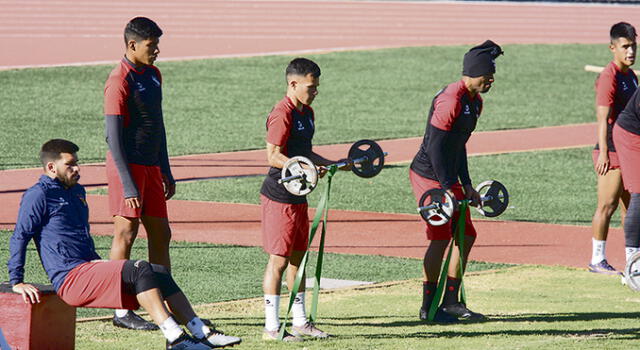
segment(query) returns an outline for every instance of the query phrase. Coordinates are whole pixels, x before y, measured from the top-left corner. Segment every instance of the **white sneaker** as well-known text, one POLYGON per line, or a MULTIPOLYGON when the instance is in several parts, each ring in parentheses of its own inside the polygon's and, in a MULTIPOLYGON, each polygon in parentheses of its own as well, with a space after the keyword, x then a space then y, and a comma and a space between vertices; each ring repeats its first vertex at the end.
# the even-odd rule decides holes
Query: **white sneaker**
POLYGON ((207 345, 211 348, 221 348, 238 344, 240 344, 242 340, 238 337, 226 335, 223 333, 214 329, 211 329, 211 332, 204 337, 206 338, 199 339, 202 343, 207 345))

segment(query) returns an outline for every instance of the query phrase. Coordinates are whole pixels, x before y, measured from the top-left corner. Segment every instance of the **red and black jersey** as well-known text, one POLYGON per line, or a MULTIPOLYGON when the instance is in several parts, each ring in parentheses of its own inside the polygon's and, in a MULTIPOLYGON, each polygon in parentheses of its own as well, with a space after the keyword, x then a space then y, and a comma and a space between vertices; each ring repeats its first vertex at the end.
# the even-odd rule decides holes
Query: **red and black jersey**
POLYGON ((460 179, 463 185, 471 183, 468 171, 466 151, 466 143, 474 130, 482 110, 482 100, 479 94, 472 98, 463 81, 458 81, 447 86, 434 97, 429 113, 425 134, 419 150, 411 164, 411 169, 419 175, 426 178, 438 181, 443 189, 448 189, 460 179))
POLYGON ((104 93, 104 113, 106 118, 119 115, 124 117, 123 143, 128 163, 152 166, 161 165, 163 152, 166 153, 166 140, 161 103, 162 103, 162 78, 159 70, 154 66, 145 66, 137 69, 128 59, 124 58, 119 65, 114 68, 106 81, 104 93))
MULTIPOLYGON (((288 157, 301 156, 309 157, 312 151, 312 141, 315 129, 314 124, 314 114, 313 110, 310 106, 304 105, 302 111, 297 110, 291 100, 285 96, 272 110, 267 119, 266 125, 267 131, 266 141, 274 145, 281 147, 281 153, 288 157)), ((278 184, 277 180, 281 178, 281 169, 273 167, 271 167, 264 181, 261 189, 261 193, 271 200, 283 203, 295 204, 306 203, 306 196, 296 196, 289 193, 282 184, 278 184)))
MULTIPOLYGON (((595 83, 596 93, 596 106, 603 106, 610 107, 610 111, 607 122, 607 144, 609 151, 616 151, 612 139, 612 129, 620 113, 623 111, 629 100, 636 90, 638 85, 638 80, 633 70, 629 69, 626 73, 622 72, 618 66, 612 60, 599 75, 595 83)), ((599 149, 599 145, 596 143, 595 149, 599 149)))
POLYGON ((618 115, 616 122, 620 127, 633 134, 640 135, 640 100, 639 89, 637 89, 630 99, 623 111, 618 115))

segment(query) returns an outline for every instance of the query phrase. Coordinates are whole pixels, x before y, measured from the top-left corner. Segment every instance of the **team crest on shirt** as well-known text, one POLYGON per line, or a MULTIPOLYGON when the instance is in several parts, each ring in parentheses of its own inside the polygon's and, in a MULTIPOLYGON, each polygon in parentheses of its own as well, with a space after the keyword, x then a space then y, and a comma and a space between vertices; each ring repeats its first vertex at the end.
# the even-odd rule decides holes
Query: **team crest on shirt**
POLYGON ((69 204, 63 197, 59 197, 59 201, 60 201, 59 203, 61 207, 65 205, 69 205, 69 204))
POLYGON ((146 89, 140 82, 136 82, 137 88, 138 86, 138 91, 140 92, 144 92, 146 89))
POLYGON ((151 76, 151 78, 156 85, 157 86, 159 87, 160 85, 160 81, 155 77, 157 76, 151 76))
POLYGON ((466 103, 465 108, 463 113, 466 115, 472 114, 471 113, 470 108, 468 104, 467 105, 466 103))
POLYGON ((77 196, 80 201, 81 201, 86 208, 87 204, 86 200, 82 195, 78 194, 77 196))
POLYGON ((300 131, 301 131, 305 129, 303 124, 299 119, 297 122, 297 130, 300 131))
POLYGON ((622 87, 623 91, 627 91, 628 89, 628 87, 625 81, 620 82, 622 83, 622 87))

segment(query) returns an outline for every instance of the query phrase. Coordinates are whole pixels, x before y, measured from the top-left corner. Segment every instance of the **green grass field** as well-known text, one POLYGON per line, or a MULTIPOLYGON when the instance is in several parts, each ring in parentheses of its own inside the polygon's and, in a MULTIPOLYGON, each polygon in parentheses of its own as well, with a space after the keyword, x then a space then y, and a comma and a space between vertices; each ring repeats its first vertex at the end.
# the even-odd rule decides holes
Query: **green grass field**
MULTIPOLYGON (((357 289, 350 289, 320 294, 319 326, 336 336, 326 341, 307 341, 301 344, 266 343, 260 339, 263 322, 263 306, 260 298, 244 300, 196 308, 199 314, 213 319, 221 330, 244 338, 240 349, 373 349, 381 350, 464 349, 636 349, 640 336, 636 321, 640 315, 640 296, 620 285, 618 278, 593 274, 581 270, 559 267, 521 266, 469 275, 466 280, 469 304, 472 309, 487 314, 489 322, 452 325, 428 325, 419 321, 417 315, 420 302, 421 287, 418 279, 357 289)), ((105 321, 78 323, 77 349, 141 349, 160 348, 164 343, 160 332, 146 333, 118 330, 105 321)))
MULTIPOLYGON (((423 47, 331 53, 308 56, 318 62, 323 70, 319 96, 314 103, 317 119, 316 144, 351 142, 362 138, 385 139, 423 135, 426 117, 432 98, 439 89, 460 77, 462 56, 469 47, 463 46, 423 47)), ((268 56, 264 57, 174 62, 160 62, 164 84, 164 111, 170 154, 177 155, 261 148, 264 144, 264 122, 271 108, 285 93, 283 72, 291 56, 268 56)), ((106 150, 102 111, 103 86, 111 66, 77 67, 0 71, 0 83, 3 87, 3 97, 0 101, 0 113, 3 117, 3 127, 0 131, 0 169, 37 166, 36 149, 49 138, 68 138, 79 144, 84 162, 102 161, 106 150)), ((485 106, 478 130, 508 129, 595 121, 593 106, 595 74, 582 71, 584 64, 606 64, 611 56, 604 45, 505 45, 505 56, 499 58, 495 84, 491 92, 485 95, 485 106)))

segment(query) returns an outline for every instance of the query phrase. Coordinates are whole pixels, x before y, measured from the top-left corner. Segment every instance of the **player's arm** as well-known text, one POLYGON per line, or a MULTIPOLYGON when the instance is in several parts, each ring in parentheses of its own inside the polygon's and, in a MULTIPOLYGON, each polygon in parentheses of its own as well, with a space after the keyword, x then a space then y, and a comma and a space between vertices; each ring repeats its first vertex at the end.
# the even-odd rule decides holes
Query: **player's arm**
POLYGON ((163 122, 161 131, 160 166, 162 175, 165 188, 165 198, 168 200, 175 194, 176 186, 175 187, 176 182, 171 172, 168 153, 166 134, 165 128, 163 122))
POLYGON ((24 282, 24 267, 26 259, 26 251, 29 241, 35 236, 40 234, 46 213, 46 201, 44 193, 40 190, 36 188, 27 191, 22 199, 14 232, 10 239, 9 246, 10 255, 7 263, 9 279, 14 292, 21 294, 25 303, 36 303, 40 301, 40 296, 36 287, 30 284, 24 282))
POLYGON ((276 145, 266 141, 266 146, 267 158, 269 166, 277 168, 283 168, 285 163, 290 159, 281 152, 281 146, 276 145))
POLYGON ((596 108, 597 128, 598 146, 600 151, 596 165, 596 170, 597 174, 601 175, 605 175, 609 169, 608 145, 607 142, 608 118, 611 110, 610 106, 605 106, 598 105, 596 108))
POLYGON ((480 195, 473 187, 472 182, 469 175, 466 145, 465 145, 462 152, 459 153, 458 157, 458 161, 459 167, 458 176, 462 185, 465 194, 465 198, 471 201, 471 205, 476 205, 480 204, 480 195))
POLYGON ((140 208, 139 192, 131 174, 124 148, 124 139, 123 135, 124 123, 124 115, 105 115, 106 140, 121 181, 123 186, 125 202, 128 207, 133 208, 140 208))
POLYGON ((427 154, 431 160, 434 171, 442 188, 447 191, 452 195, 451 187, 457 182, 458 176, 455 166, 458 155, 454 153, 450 145, 455 136, 451 132, 453 124, 461 108, 460 101, 448 99, 442 95, 434 102, 434 111, 430 121, 429 134, 429 139, 427 147, 427 154))

